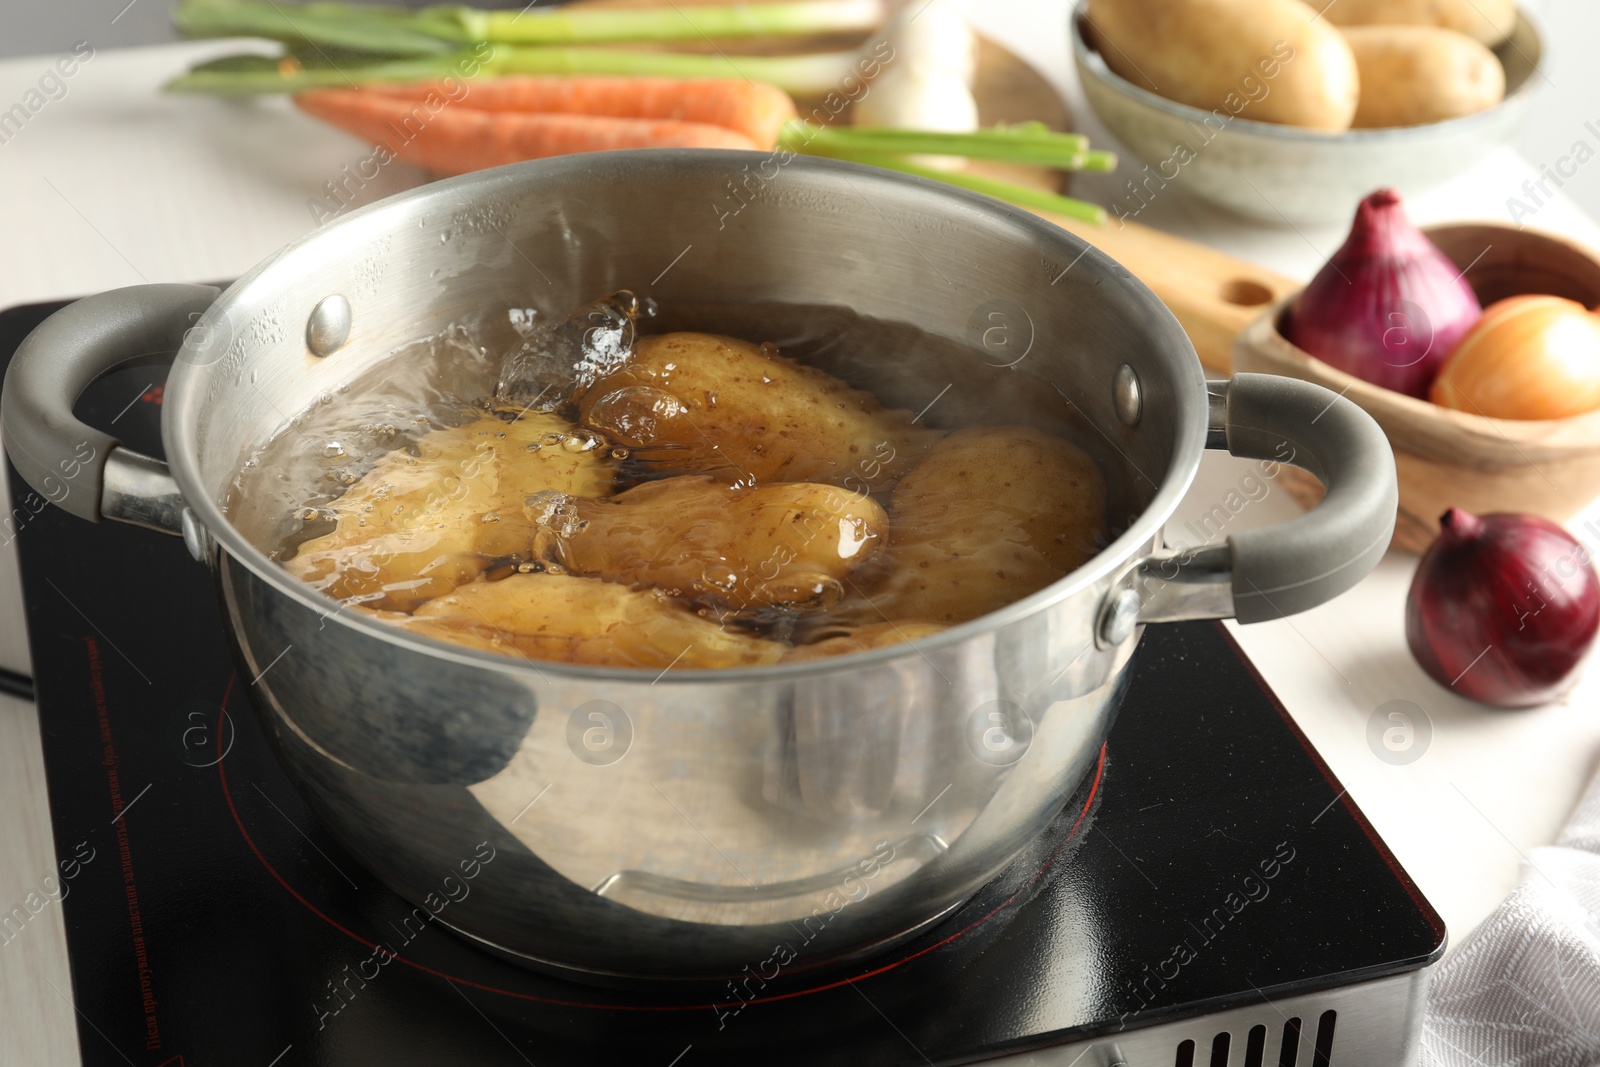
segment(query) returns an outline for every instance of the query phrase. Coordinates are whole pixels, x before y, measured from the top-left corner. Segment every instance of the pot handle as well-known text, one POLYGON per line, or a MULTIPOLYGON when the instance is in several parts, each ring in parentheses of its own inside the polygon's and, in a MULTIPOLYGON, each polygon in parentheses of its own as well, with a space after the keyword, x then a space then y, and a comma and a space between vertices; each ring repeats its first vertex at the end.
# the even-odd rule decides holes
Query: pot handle
POLYGON ((1207 445, 1240 457, 1292 464, 1313 473, 1327 489, 1323 502, 1306 514, 1276 526, 1232 534, 1224 544, 1153 554, 1135 563, 1112 588, 1103 604, 1097 632, 1103 645, 1119 645, 1141 623, 1232 617, 1243 623, 1266 621, 1314 608, 1351 588, 1371 571, 1387 550, 1397 521, 1398 485, 1392 448, 1379 425, 1355 403, 1316 384, 1274 375, 1238 374, 1229 380, 1207 382, 1210 407, 1207 445))
POLYGON ((184 502, 164 462, 123 448, 117 439, 76 419, 72 411, 79 396, 94 381, 125 363, 170 361, 184 343, 186 333, 219 295, 218 288, 200 285, 150 284, 114 290, 81 299, 56 312, 32 331, 15 352, 0 395, 0 423, 5 451, 26 482, 53 503, 80 518, 97 522, 106 517, 171 534, 183 534, 184 502))

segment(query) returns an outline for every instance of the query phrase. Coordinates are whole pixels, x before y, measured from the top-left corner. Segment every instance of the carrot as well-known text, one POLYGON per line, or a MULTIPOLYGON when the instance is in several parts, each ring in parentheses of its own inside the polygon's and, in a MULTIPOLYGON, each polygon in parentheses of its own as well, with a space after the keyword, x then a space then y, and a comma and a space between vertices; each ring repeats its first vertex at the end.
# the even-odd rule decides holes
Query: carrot
MULTIPOLYGON (((768 84, 737 79, 594 76, 507 76, 469 81, 462 102, 476 111, 581 114, 621 118, 671 120, 702 123, 739 131, 764 148, 775 147, 782 124, 797 115, 789 95, 768 84)), ((449 94, 443 81, 374 85, 370 91, 420 101, 431 93, 445 99, 449 94)), ((459 93, 462 86, 458 83, 447 87, 459 93)))
POLYGON ((323 89, 296 95, 295 102, 303 111, 386 149, 398 158, 442 174, 458 174, 519 161, 568 154, 630 148, 675 147, 754 149, 757 143, 741 133, 704 123, 565 114, 535 114, 478 110, 459 104, 442 103, 440 108, 363 89, 323 89))

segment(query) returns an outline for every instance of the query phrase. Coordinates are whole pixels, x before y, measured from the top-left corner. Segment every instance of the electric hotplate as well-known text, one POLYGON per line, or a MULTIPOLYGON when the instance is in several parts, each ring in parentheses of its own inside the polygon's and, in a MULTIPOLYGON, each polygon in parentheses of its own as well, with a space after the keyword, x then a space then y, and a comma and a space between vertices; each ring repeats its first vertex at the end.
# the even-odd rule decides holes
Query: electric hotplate
MULTIPOLYGON (((321 827, 270 756, 230 657, 209 575, 177 539, 114 523, 87 524, 54 508, 12 474, 13 510, 2 532, 19 546, 59 877, 47 907, 62 907, 84 1063, 146 1067, 453 1064, 898 1065, 978 1063, 1282 1067, 1410 1063, 1431 965, 1443 951, 1444 925, 1221 626, 1207 622, 1150 627, 1143 637, 1126 701, 1096 768, 1051 827, 974 899, 911 941, 868 960, 831 969, 745 974, 718 987, 594 988, 523 969, 468 944, 379 884, 321 827)), ((136 450, 158 455, 163 369, 143 366, 116 371, 88 389, 77 410, 136 450)), ((6 357, 53 306, 0 312, 0 346, 6 357)))

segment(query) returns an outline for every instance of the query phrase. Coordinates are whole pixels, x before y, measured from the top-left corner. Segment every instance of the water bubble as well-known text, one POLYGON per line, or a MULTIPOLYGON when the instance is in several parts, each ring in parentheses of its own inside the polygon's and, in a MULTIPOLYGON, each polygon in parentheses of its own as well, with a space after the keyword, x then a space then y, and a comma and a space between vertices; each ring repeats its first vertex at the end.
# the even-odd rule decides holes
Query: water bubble
POLYGON ((346 458, 348 456, 348 452, 342 443, 336 440, 332 440, 324 444, 321 450, 321 455, 326 459, 334 460, 346 458))
POLYGON ((496 523, 501 521, 501 516, 496 512, 486 512, 481 517, 482 523, 496 523))
POLYGON ((531 452, 537 452, 541 450, 543 446, 538 442, 530 442, 524 446, 526 451, 531 452))
POLYGON ((591 407, 588 418, 613 439, 629 447, 645 447, 666 433, 670 422, 686 415, 688 408, 674 395, 649 386, 628 386, 613 391, 602 397, 591 407))
POLYGON ((508 313, 508 321, 519 337, 525 339, 532 333, 538 318, 538 313, 536 309, 528 308, 509 308, 508 313))
POLYGON ((598 447, 600 441, 592 435, 580 433, 575 433, 566 436, 562 442, 562 446, 565 451, 576 453, 591 451, 598 447))
POLYGON ((626 460, 630 454, 628 448, 617 447, 610 450, 610 457, 616 461, 626 460))

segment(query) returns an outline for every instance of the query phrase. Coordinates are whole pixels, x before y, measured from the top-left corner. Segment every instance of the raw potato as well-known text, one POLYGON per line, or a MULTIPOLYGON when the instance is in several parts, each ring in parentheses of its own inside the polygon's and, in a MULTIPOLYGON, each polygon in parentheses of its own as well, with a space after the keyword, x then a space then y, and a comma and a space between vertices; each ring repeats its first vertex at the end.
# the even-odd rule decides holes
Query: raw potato
POLYGON ((711 472, 725 482, 762 485, 773 482, 818 482, 871 492, 889 486, 940 434, 914 425, 910 412, 886 409, 875 397, 815 368, 783 358, 773 349, 730 338, 698 333, 672 333, 639 339, 633 359, 624 369, 593 384, 580 399, 580 421, 624 445, 651 471, 663 474, 711 472))
POLYGON ((786 647, 703 619, 657 591, 638 592, 599 579, 551 574, 516 574, 496 582, 474 581, 421 606, 412 617, 387 617, 412 632, 479 649, 535 660, 599 666, 663 669, 710 669, 771 664, 781 659, 786 647))
POLYGON ((1365 26, 1348 28, 1344 32, 1357 59, 1363 90, 1353 126, 1360 128, 1389 128, 1421 125, 1465 116, 1489 109, 1504 100, 1505 74, 1499 59, 1482 44, 1456 31, 1420 26, 1365 26))
POLYGON ((707 476, 685 476, 647 483, 605 500, 541 497, 529 502, 529 516, 545 534, 539 555, 552 555, 572 573, 596 576, 635 587, 654 586, 683 597, 709 597, 738 609, 764 605, 827 606, 843 597, 842 580, 887 542, 889 519, 881 506, 870 498, 818 483, 782 483, 750 488, 731 488, 707 476))
POLYGON ((1356 63, 1341 33, 1299 0, 1089 0, 1088 15, 1097 47, 1110 69, 1132 84, 1185 104, 1231 117, 1331 131, 1347 130, 1356 112, 1359 89, 1356 63))
POLYGON ((1412 25, 1437 27, 1461 32, 1492 48, 1502 43, 1514 32, 1517 21, 1517 0, 1304 0, 1316 10, 1322 10, 1329 21, 1338 26, 1412 25))
POLYGON ((1106 485, 1100 471, 1087 454, 1061 438, 1025 426, 979 426, 956 431, 930 449, 920 463, 903 477, 892 493, 890 550, 879 558, 887 568, 861 588, 861 597, 838 612, 845 621, 874 622, 905 619, 952 624, 974 619, 1030 595, 1073 571, 1098 553, 1105 530, 1106 485))
POLYGON ((548 490, 587 496, 603 496, 611 490, 614 466, 603 447, 571 452, 559 442, 576 431, 581 441, 591 437, 557 416, 530 414, 510 424, 488 416, 459 427, 431 432, 416 442, 417 457, 402 449, 390 452, 330 506, 337 518, 334 531, 304 543, 285 565, 290 572, 326 594, 341 599, 355 598, 373 607, 405 612, 478 576, 488 558, 519 550, 523 529, 517 521, 524 497, 548 490))

